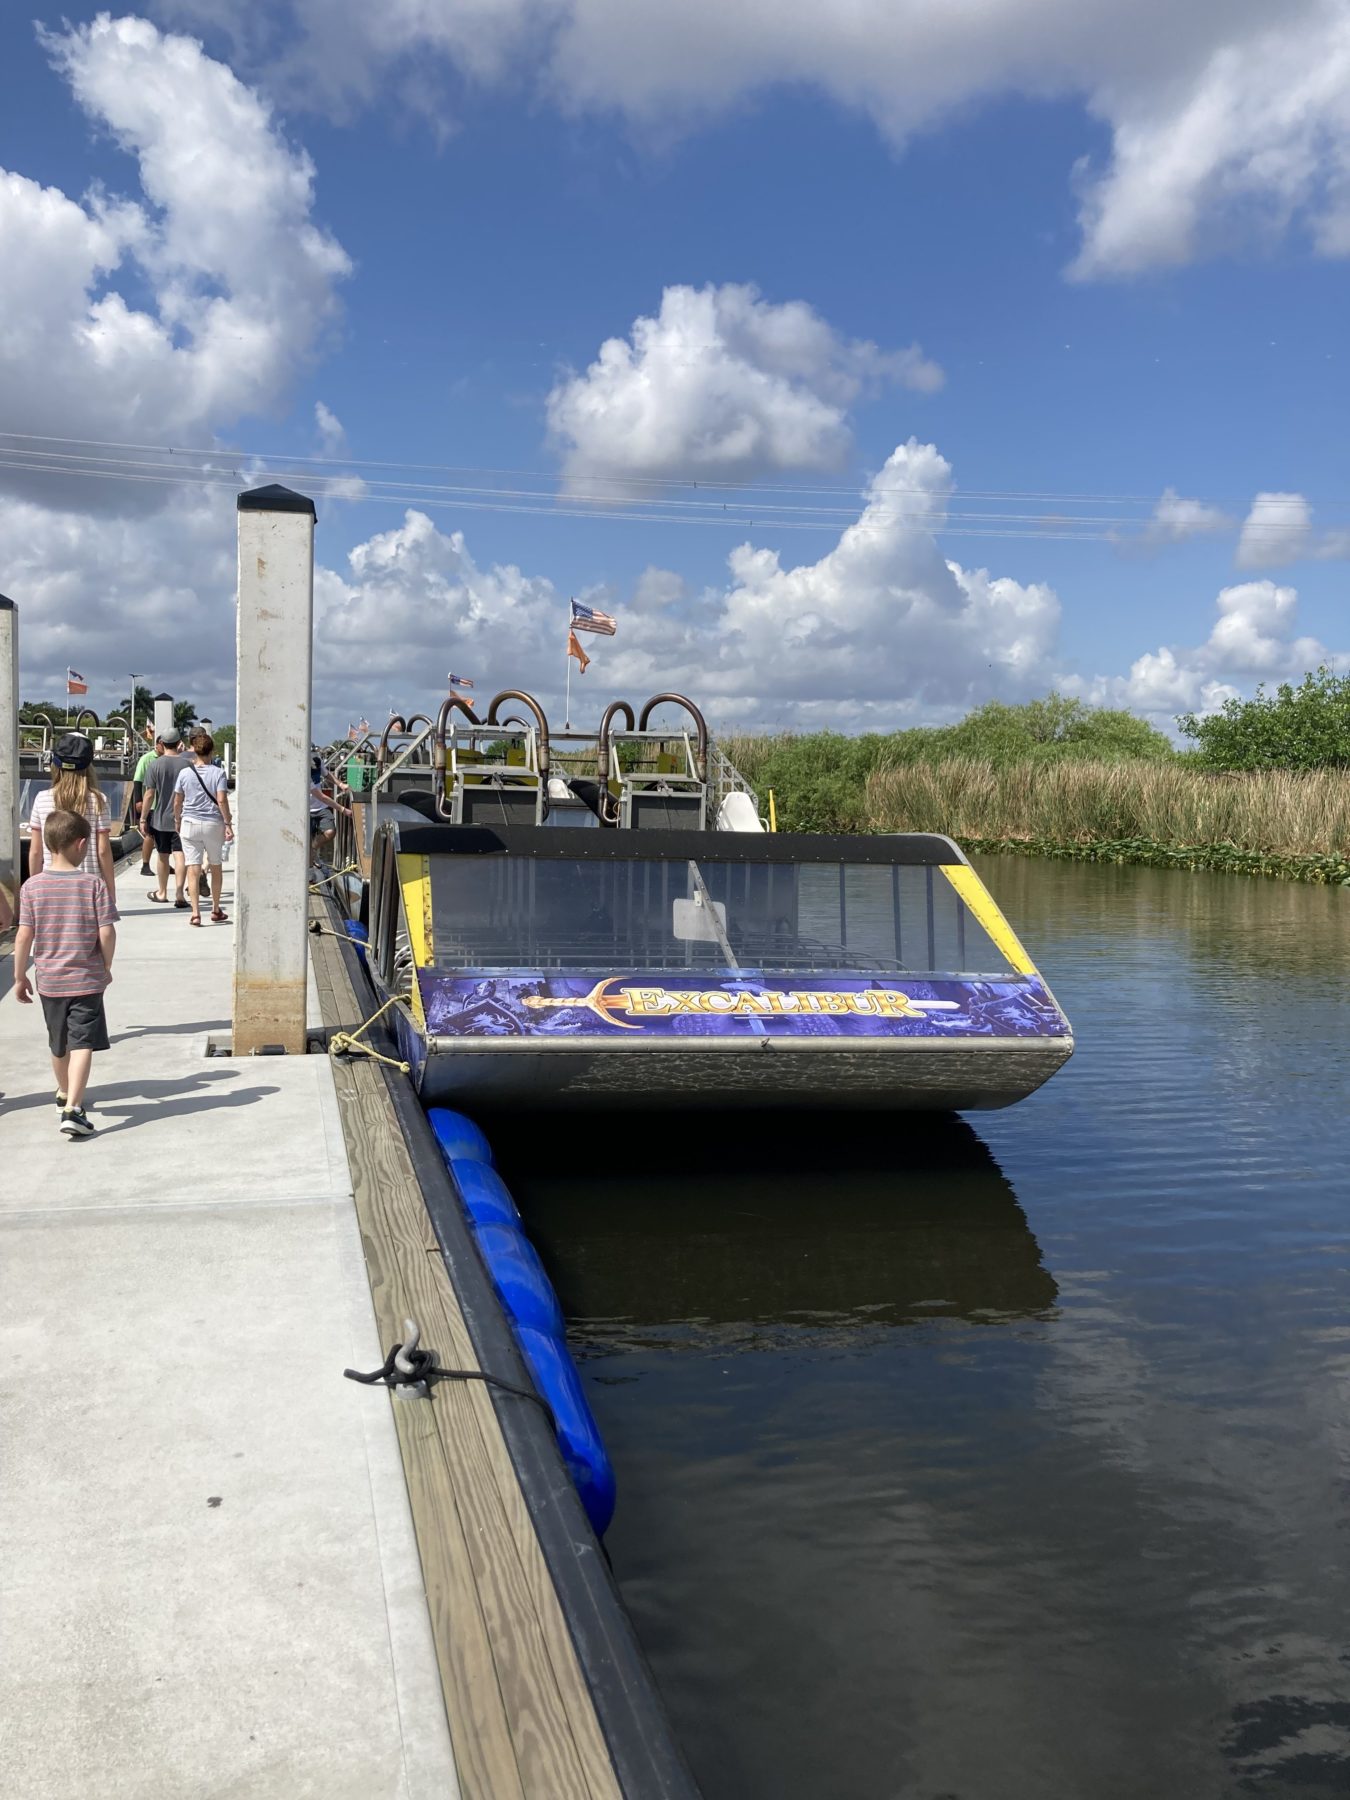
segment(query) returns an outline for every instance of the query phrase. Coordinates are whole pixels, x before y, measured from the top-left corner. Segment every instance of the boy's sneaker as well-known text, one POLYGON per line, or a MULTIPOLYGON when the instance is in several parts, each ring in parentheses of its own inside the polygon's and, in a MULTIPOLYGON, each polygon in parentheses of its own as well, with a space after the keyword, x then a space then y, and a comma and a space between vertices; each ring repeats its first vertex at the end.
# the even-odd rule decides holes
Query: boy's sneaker
POLYGON ((82 1108, 67 1108, 62 1111, 60 1125, 61 1133, 71 1139, 86 1138, 94 1134, 94 1127, 82 1108))
MULTIPOLYGON (((68 1095, 62 1090, 58 1089, 54 1096, 56 1105, 63 1111, 67 1110, 68 1106, 68 1095)), ((92 1101, 86 1101, 83 1110, 88 1110, 92 1108, 92 1101)))

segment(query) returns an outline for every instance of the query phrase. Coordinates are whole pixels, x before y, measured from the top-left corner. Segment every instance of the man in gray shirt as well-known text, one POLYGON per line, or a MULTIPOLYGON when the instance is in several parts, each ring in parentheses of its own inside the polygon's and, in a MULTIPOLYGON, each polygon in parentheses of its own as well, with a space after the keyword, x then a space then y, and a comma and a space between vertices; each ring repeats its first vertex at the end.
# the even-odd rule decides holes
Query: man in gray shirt
POLYGON ((154 903, 167 904, 167 884, 171 864, 175 882, 174 908, 185 911, 189 904, 184 895, 185 863, 180 836, 174 828, 174 791, 179 772, 191 764, 191 757, 183 752, 180 732, 174 727, 162 733, 163 753, 146 769, 141 814, 142 831, 153 836, 157 853, 157 889, 150 892, 149 899, 154 903))

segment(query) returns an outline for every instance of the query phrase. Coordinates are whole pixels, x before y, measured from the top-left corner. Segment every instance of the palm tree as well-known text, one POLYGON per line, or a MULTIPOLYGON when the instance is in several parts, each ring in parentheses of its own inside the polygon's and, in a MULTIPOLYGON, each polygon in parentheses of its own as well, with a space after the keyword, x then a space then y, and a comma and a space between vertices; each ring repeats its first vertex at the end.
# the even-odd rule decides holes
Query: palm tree
MULTIPOLYGON (((136 723, 140 726, 153 717, 153 709, 154 695, 151 689, 138 683, 135 690, 134 702, 136 723)), ((113 710, 126 716, 130 715, 133 699, 129 696, 121 699, 113 710)))

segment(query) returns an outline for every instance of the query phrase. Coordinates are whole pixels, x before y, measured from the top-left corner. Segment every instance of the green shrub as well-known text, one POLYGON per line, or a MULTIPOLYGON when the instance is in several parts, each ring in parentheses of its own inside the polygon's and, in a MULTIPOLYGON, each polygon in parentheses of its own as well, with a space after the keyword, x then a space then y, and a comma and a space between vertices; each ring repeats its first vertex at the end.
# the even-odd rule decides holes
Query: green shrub
POLYGON ((1261 687, 1251 699, 1230 698, 1217 713, 1202 718, 1190 712, 1177 718, 1179 729, 1199 746, 1197 760, 1207 768, 1232 771, 1297 770, 1350 767, 1350 675, 1339 676, 1324 665, 1296 686, 1284 682, 1271 694, 1261 687))
POLYGON ((720 746, 755 789, 766 812, 768 790, 773 789, 780 825, 787 830, 848 832, 869 829, 868 781, 886 772, 961 757, 1000 766, 1090 759, 1098 762, 1175 761, 1177 757, 1165 735, 1128 712, 1094 708, 1056 693, 1016 707, 991 701, 954 726, 913 728, 888 734, 871 733, 853 737, 833 732, 728 737, 720 746))

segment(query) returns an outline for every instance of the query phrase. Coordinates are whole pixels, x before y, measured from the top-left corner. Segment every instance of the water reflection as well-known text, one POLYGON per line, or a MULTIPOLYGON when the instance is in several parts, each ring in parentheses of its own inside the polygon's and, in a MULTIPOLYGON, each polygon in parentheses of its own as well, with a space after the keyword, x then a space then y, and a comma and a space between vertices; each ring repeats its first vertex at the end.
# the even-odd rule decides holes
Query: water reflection
POLYGON ((521 1202, 532 1237, 554 1273, 577 1351, 594 1355, 636 1341, 684 1349, 776 1346, 787 1332, 871 1333, 937 1317, 992 1321, 1041 1315, 1055 1303, 1056 1287, 1011 1188, 986 1146, 963 1121, 886 1120, 870 1115, 807 1119, 777 1116, 676 1120, 667 1115, 612 1120, 604 1131, 573 1140, 565 1163, 550 1146, 550 1131, 519 1124, 497 1134, 504 1174, 521 1202))
POLYGON ((1104 951, 1115 944, 1124 954, 1156 944, 1220 966, 1227 976, 1275 972, 1283 981, 1325 975, 1328 955, 1343 956, 1350 948, 1350 896, 1340 887, 1204 872, 1189 873, 1112 865, 1047 864, 1031 857, 991 856, 974 859, 985 882, 1052 979, 1067 941, 1095 941, 1104 951))
POLYGON ((1075 1023, 1079 1051, 1066 1069, 1024 1106, 930 1133, 913 1120, 591 1121, 570 1137, 510 1120, 493 1134, 577 1327, 590 1394, 619 1471, 620 1508, 608 1542, 622 1588, 709 1800, 935 1800, 1210 1800, 1350 1794, 1350 1583, 1345 1556, 1350 1428, 1350 987, 1344 980, 1350 895, 1290 883, 1003 860, 984 870, 1075 1023))

